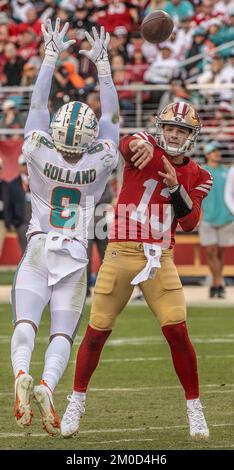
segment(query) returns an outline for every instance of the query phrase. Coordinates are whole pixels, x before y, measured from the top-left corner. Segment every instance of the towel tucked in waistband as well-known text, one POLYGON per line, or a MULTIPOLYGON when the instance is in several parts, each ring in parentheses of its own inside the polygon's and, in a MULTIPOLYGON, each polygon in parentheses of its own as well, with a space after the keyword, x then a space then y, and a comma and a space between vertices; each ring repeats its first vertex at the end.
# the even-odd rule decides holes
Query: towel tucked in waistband
POLYGON ((145 266, 134 278, 131 282, 132 285, 136 285, 142 282, 155 277, 156 271, 157 268, 161 267, 160 260, 162 252, 162 248, 158 245, 155 244, 143 243, 144 253, 147 259, 147 262, 145 266))
POLYGON ((68 275, 80 269, 84 269, 88 263, 87 252, 84 246, 80 242, 62 234, 52 231, 47 234, 45 245, 45 254, 48 271, 49 272, 48 279, 48 286, 52 286, 68 275))

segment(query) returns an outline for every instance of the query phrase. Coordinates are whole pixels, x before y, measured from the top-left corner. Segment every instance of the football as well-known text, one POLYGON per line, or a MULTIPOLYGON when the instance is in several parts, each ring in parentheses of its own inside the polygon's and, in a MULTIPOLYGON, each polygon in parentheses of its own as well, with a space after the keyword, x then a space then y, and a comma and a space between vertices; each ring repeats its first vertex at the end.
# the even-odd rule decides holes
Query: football
POLYGON ((168 39, 172 32, 174 25, 172 18, 165 12, 161 10, 155 10, 146 16, 143 21, 141 25, 141 34, 145 40, 151 43, 155 43, 156 44, 164 41, 168 39))

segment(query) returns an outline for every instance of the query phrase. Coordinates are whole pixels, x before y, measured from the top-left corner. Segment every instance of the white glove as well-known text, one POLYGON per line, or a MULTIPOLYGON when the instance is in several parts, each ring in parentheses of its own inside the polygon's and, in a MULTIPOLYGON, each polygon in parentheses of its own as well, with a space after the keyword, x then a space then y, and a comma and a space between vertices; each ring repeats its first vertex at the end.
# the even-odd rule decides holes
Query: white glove
POLYGON ((110 36, 108 32, 106 33, 103 25, 100 30, 100 37, 95 27, 92 28, 93 38, 88 32, 84 32, 86 37, 91 46, 91 50, 80 50, 79 52, 84 55, 92 61, 96 66, 98 71, 98 75, 107 75, 111 74, 110 64, 109 62, 107 48, 108 50, 108 45, 110 40, 110 36))
POLYGON ((66 34, 69 27, 69 23, 67 21, 59 33, 60 27, 60 18, 57 18, 54 29, 53 31, 52 27, 50 18, 46 22, 46 28, 44 24, 40 27, 44 38, 45 46, 45 55, 49 62, 55 63, 58 57, 61 52, 69 47, 77 41, 71 40, 64 42, 63 40, 66 34))

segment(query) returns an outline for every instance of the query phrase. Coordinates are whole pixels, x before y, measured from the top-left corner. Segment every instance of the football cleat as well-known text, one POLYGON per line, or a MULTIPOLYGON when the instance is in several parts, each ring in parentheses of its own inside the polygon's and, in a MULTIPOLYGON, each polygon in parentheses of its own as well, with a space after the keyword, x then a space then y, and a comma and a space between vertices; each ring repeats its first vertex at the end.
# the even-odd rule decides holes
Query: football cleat
POLYGON ((60 432, 60 420, 57 414, 56 414, 53 402, 52 393, 45 381, 41 380, 40 385, 34 387, 33 396, 34 394, 34 400, 38 407, 41 414, 42 418, 43 429, 52 437, 57 436, 60 432))
POLYGON ((33 388, 33 378, 28 374, 22 371, 20 371, 17 376, 15 382, 15 398, 14 411, 15 417, 17 424, 21 427, 25 427, 31 425, 33 413, 32 412, 30 400, 33 388))
POLYGON ((187 403, 187 413, 190 429, 190 436, 195 440, 208 440, 209 436, 209 430, 202 410, 202 406, 200 400, 201 399, 196 399, 192 400, 188 400, 187 403))
POLYGON ((73 437, 78 433, 80 420, 83 415, 84 415, 85 411, 85 402, 74 398, 73 396, 69 395, 67 398, 69 402, 69 403, 61 421, 61 432, 62 436, 66 438, 73 437))
POLYGON ((222 285, 221 284, 218 288, 218 298, 220 298, 225 299, 226 297, 226 291, 224 286, 222 285))

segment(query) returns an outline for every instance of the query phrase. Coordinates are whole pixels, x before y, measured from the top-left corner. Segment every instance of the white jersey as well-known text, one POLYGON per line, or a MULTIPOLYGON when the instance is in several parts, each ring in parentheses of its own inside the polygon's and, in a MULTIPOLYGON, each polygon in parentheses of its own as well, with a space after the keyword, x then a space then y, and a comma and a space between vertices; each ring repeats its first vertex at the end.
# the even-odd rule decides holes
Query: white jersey
POLYGON ((98 139, 91 150, 83 154, 81 159, 75 164, 67 163, 56 149, 49 134, 41 131, 33 131, 26 137, 23 149, 28 165, 32 207, 32 216, 27 234, 29 236, 36 231, 47 233, 55 231, 76 239, 87 245, 87 229, 95 207, 103 194, 109 175, 116 166, 118 161, 118 148, 111 140, 98 139))

